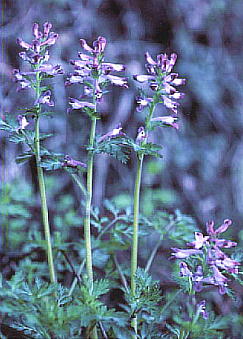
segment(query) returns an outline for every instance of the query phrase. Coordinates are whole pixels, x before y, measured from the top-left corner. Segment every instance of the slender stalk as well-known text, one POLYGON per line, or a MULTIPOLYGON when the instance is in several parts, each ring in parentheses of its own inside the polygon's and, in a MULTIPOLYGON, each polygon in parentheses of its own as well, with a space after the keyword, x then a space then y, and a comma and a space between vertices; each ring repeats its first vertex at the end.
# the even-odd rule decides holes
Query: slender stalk
MULTIPOLYGON (((134 203, 133 212, 134 216, 133 223, 133 238, 132 243, 131 266, 131 291, 133 297, 136 293, 136 284, 135 277, 137 268, 138 248, 138 237, 139 213, 140 195, 141 179, 144 156, 143 154, 138 157, 135 185, 134 192, 134 203)), ((145 130, 147 135, 150 126, 150 122, 156 105, 154 100, 154 102, 152 102, 146 122, 145 130)), ((136 313, 131 322, 131 326, 133 327, 136 334, 132 337, 137 339, 137 318, 136 313)), ((143 142, 147 143, 147 139, 143 142)))
POLYGON ((85 197, 86 195, 86 190, 82 182, 81 181, 81 180, 77 174, 72 173, 71 175, 73 179, 77 184, 81 190, 84 195, 85 197))
MULTIPOLYGON (((93 289, 93 272, 92 255, 91 232, 90 222, 91 216, 91 207, 93 188, 93 171, 94 155, 93 151, 96 129, 96 123, 97 119, 94 115, 92 118, 89 142, 89 148, 87 166, 87 173, 86 196, 85 210, 84 229, 84 233, 86 253, 86 270, 91 286, 91 292, 93 289)), ((96 78, 94 87, 93 98, 93 102, 95 106, 94 112, 96 112, 97 101, 96 99, 95 90, 98 81, 96 78)), ((93 339, 98 339, 97 328, 96 326, 92 329, 91 338, 93 339)))
MULTIPOLYGON (((163 239, 163 235, 161 235, 158 242, 156 244, 153 250, 150 255, 146 265, 145 267, 145 271, 148 272, 150 270, 152 263, 159 248, 163 239)), ((166 232, 164 233, 166 233, 175 225, 175 221, 171 221, 167 226, 166 228, 166 232)))
POLYGON ((87 171, 87 189, 85 209, 84 232, 86 252, 86 268, 87 274, 90 280, 91 286, 91 290, 93 286, 93 278, 92 255, 91 237, 90 224, 91 207, 92 195, 93 173, 93 165, 94 155, 92 151, 92 150, 94 143, 96 124, 96 120, 95 116, 92 120, 90 136, 89 142, 89 146, 91 149, 89 152, 88 156, 87 171))
POLYGON ((145 270, 147 273, 150 270, 152 263, 159 248, 161 244, 162 239, 160 238, 162 237, 160 237, 158 242, 156 244, 152 252, 151 253, 146 265, 145 270))
MULTIPOLYGON (((143 160, 144 156, 142 155, 140 159, 138 159, 138 163, 136 177, 134 193, 134 211, 133 232, 132 248, 131 263, 131 292, 134 297, 136 293, 136 284, 135 277, 137 268, 138 246, 138 232, 139 214, 140 192, 141 183, 141 179, 143 160)), ((134 338, 138 337, 137 336, 137 317, 135 314, 134 317, 131 322, 132 327, 133 327, 136 334, 135 334, 134 338)))
POLYGON ((123 273, 119 263, 117 259, 116 255, 113 256, 114 262, 115 264, 121 279, 124 287, 125 287, 125 288, 128 293, 128 285, 125 275, 123 273))
POLYGON ((84 258, 83 260, 79 267, 77 274, 74 279, 70 288, 69 293, 68 295, 71 296, 80 278, 80 276, 85 265, 86 260, 84 258))
MULTIPOLYGON (((54 266, 51 239, 49 221, 48 211, 45 186, 43 170, 40 164, 41 160, 40 151, 40 127, 39 129, 40 117, 39 115, 40 111, 40 106, 38 103, 38 110, 37 115, 35 121, 35 154, 37 170, 37 174, 40 193, 41 203, 41 209, 42 217, 44 228, 45 239, 47 243, 47 251, 48 263, 50 275, 50 279, 52 283, 56 282, 56 279, 54 266)), ((41 81, 40 76, 40 72, 36 72, 36 96, 38 100, 41 92, 40 89, 40 83, 41 81)))
POLYGON ((133 295, 135 295, 136 286, 135 279, 136 272, 137 268, 138 244, 138 229, 139 215, 140 193, 141 179, 143 160, 143 154, 139 160, 138 158, 138 163, 136 177, 134 193, 134 210, 133 231, 132 251, 131 260, 131 290, 133 295))

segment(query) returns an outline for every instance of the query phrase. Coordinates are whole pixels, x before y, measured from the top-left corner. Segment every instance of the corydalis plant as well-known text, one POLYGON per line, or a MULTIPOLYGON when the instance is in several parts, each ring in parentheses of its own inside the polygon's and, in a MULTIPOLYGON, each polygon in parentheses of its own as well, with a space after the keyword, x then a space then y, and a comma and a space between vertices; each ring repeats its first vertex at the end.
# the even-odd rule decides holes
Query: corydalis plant
MULTIPOLYGON (((157 104, 163 103, 167 108, 171 109, 174 114, 177 114, 178 103, 172 100, 183 98, 184 94, 177 92, 174 86, 185 84, 185 79, 179 79, 177 73, 171 73, 172 69, 175 64, 177 56, 174 52, 169 59, 166 54, 161 54, 157 56, 157 62, 155 62, 148 52, 145 55, 146 63, 145 67, 150 75, 134 75, 135 80, 141 83, 148 83, 151 93, 148 90, 147 94, 143 92, 141 96, 137 98, 137 110, 140 111, 147 107, 147 112, 144 126, 139 127, 136 139, 136 143, 140 145, 141 149, 137 151, 138 156, 138 160, 134 192, 134 211, 133 234, 133 238, 131 260, 131 292, 133 296, 135 296, 136 290, 136 283, 135 279, 137 267, 138 249, 138 232, 139 212, 140 192, 142 171, 144 156, 146 154, 150 154, 149 150, 155 147, 154 145, 148 144, 147 141, 149 134, 149 132, 157 126, 170 126, 178 129, 177 117, 173 115, 167 116, 161 116, 154 118, 153 115, 157 104)), ((137 320, 135 314, 132 325, 137 335, 137 320)), ((152 155, 158 155, 157 152, 153 152, 152 155)))
POLYGON ((183 277, 188 277, 192 285, 195 292, 201 292, 206 286, 211 285, 217 286, 221 295, 227 293, 227 287, 230 280, 229 277, 233 277, 239 273, 239 269, 240 262, 233 259, 225 253, 224 254, 223 249, 233 247, 237 245, 237 243, 230 240, 222 239, 218 238, 220 234, 226 231, 231 224, 231 220, 226 219, 222 225, 215 230, 213 221, 207 223, 207 235, 204 236, 201 232, 195 232, 195 241, 188 243, 189 249, 183 249, 173 248, 172 256, 178 259, 186 259, 180 262, 180 275, 183 277))
POLYGON ((49 58, 49 47, 55 44, 58 37, 57 33, 51 32, 52 24, 47 22, 43 26, 43 31, 40 31, 39 26, 36 22, 33 26, 33 30, 34 40, 30 43, 26 42, 20 38, 16 41, 25 51, 19 53, 19 55, 22 59, 30 64, 31 68, 30 72, 21 72, 17 69, 12 70, 14 77, 18 84, 18 90, 29 88, 33 89, 35 93, 35 100, 32 107, 26 110, 25 114, 18 116, 18 125, 16 132, 29 147, 30 148, 25 155, 34 155, 36 160, 37 173, 40 192, 42 216, 44 227, 45 238, 47 243, 47 252, 50 276, 52 282, 56 281, 54 266, 49 223, 47 202, 46 197, 44 177, 43 170, 41 166, 41 160, 42 152, 40 142, 42 137, 39 126, 41 117, 45 110, 45 105, 52 107, 55 103, 52 99, 52 94, 50 89, 42 84, 45 78, 53 77, 58 74, 62 74, 63 71, 60 65, 56 65, 48 64, 49 58), (26 118, 26 117, 29 113, 34 120, 34 131, 25 130, 29 123, 26 118))
MULTIPOLYGON (((111 74, 111 72, 122 72, 125 68, 123 65, 104 62, 104 52, 106 44, 106 39, 100 36, 97 40, 93 42, 93 47, 90 47, 84 39, 80 39, 81 47, 90 54, 79 53, 79 60, 71 60, 71 63, 74 67, 74 71, 68 78, 65 84, 68 86, 72 84, 83 84, 83 92, 81 96, 85 99, 83 100, 79 100, 74 98, 70 98, 69 103, 73 109, 80 109, 86 113, 87 113, 91 120, 91 126, 88 150, 87 171, 86 200, 84 226, 84 230, 86 251, 86 270, 92 286, 93 282, 93 272, 91 242, 90 217, 91 212, 93 169, 94 151, 96 132, 96 122, 99 117, 97 110, 97 105, 101 100, 104 93, 104 90, 109 83, 126 88, 128 87, 126 79, 111 74)), ((120 136, 121 127, 118 128, 118 133, 109 133, 101 137, 97 142, 101 142, 112 137, 120 136)))

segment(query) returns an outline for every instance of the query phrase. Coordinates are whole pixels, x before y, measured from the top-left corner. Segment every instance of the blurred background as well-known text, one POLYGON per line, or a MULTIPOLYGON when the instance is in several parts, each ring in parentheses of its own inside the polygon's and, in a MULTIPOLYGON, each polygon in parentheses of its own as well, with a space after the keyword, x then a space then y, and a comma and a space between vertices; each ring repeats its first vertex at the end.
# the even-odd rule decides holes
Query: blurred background
MULTIPOLYGON (((142 201, 141 207, 145 215, 151 215, 156 210, 166 210, 171 212, 178 209, 196 219, 198 226, 203 229, 206 221, 213 219, 219 224, 226 218, 233 219, 232 235, 235 239, 243 241, 242 225, 243 221, 243 142, 242 138, 243 124, 243 65, 242 60, 243 2, 239 0, 188 0, 184 1, 176 0, 69 0, 15 1, 2 0, 1 51, 0 69, 1 77, 0 99, 1 113, 8 112, 19 115, 21 108, 30 106, 33 101, 33 93, 29 91, 16 92, 16 86, 11 78, 12 68, 19 68, 23 71, 27 67, 19 57, 20 48, 16 43, 16 38, 20 37, 27 41, 32 40, 32 25, 35 21, 41 24, 49 20, 53 25, 53 30, 59 34, 58 42, 52 47, 50 62, 54 64, 60 64, 67 73, 73 70, 68 60, 77 58, 77 54, 81 49, 78 39, 83 38, 90 43, 100 35, 106 37, 108 43, 105 54, 106 61, 127 64, 126 75, 144 74, 144 55, 147 50, 154 56, 162 52, 179 54, 175 71, 187 79, 187 84, 180 89, 187 94, 181 103, 179 131, 168 129, 157 129, 150 137, 151 141, 162 145, 163 160, 147 158, 143 174, 142 201)), ((55 136, 45 145, 54 151, 70 154, 73 158, 85 161, 86 156, 83 145, 87 143, 87 137, 89 133, 89 122, 85 116, 78 112, 67 113, 69 96, 78 98, 80 94, 79 86, 64 87, 65 76, 58 76, 50 80, 53 86, 55 99, 55 116, 42 122, 42 130, 54 132, 55 136)), ((113 199, 120 208, 128 206, 131 202, 135 172, 135 160, 133 156, 126 166, 105 155, 96 156, 95 173, 94 205, 100 206, 105 198, 113 199)), ((98 133, 103 134, 112 129, 117 123, 121 122, 124 130, 130 137, 135 137, 137 130, 144 118, 144 113, 135 111, 136 84, 131 80, 129 90, 113 87, 100 105, 101 119, 98 124, 98 133)), ((5 134, 1 132, 0 139, 1 186, 3 191, 4 184, 13 184, 21 195, 23 183, 31 181, 33 194, 36 190, 36 182, 34 164, 20 165, 15 164, 15 156, 21 152, 20 147, 7 141, 5 134)), ((47 182, 54 195, 49 197, 51 213, 57 210, 57 199, 63 192, 74 195, 77 203, 80 194, 69 177, 64 173, 47 174, 47 182)), ((164 108, 160 107, 155 114, 167 113, 164 108)))

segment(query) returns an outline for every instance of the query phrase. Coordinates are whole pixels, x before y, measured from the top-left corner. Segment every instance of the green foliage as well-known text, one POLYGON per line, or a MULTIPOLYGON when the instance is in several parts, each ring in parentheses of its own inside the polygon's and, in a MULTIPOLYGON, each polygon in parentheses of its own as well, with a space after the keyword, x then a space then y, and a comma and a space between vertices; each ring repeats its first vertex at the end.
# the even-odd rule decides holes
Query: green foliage
POLYGON ((0 120, 0 130, 3 130, 10 133, 15 132, 18 126, 18 124, 16 120, 15 116, 9 113, 5 113, 4 116, 4 121, 1 117, 0 120))
POLYGON ((24 232, 26 229, 27 225, 30 225, 31 215, 30 210, 31 204, 32 194, 31 186, 24 181, 20 182, 19 181, 12 184, 2 184, 0 188, 0 223, 2 231, 2 246, 11 249, 17 249, 23 243, 26 238, 26 234, 24 232))
POLYGON ((127 162, 129 158, 130 148, 130 143, 129 143, 127 138, 123 137, 118 137, 114 138, 110 138, 105 140, 101 142, 96 142, 94 147, 94 151, 96 154, 103 153, 107 154, 115 158, 123 163, 127 163, 127 162))
POLYGON ((143 142, 141 145, 133 142, 132 143, 133 150, 139 155, 137 156, 142 157, 140 156, 145 155, 157 157, 162 158, 162 155, 158 152, 161 151, 162 147, 159 145, 149 142, 145 144, 143 142))
POLYGON ((116 334, 118 338, 122 338, 121 333, 126 333, 128 339, 129 329, 123 329, 130 326, 127 324, 128 318, 125 313, 116 311, 108 308, 97 298, 108 292, 110 284, 108 281, 103 279, 95 281, 92 290, 88 278, 84 277, 83 283, 77 291, 77 295, 74 297, 69 296, 68 290, 60 284, 49 284, 44 282, 37 278, 31 283, 26 283, 23 273, 16 273, 9 282, 4 282, 0 292, 0 298, 2 302, 0 306, 0 310, 4 317, 4 323, 29 335, 33 338, 52 338, 53 336, 58 339, 73 338, 85 338, 87 333, 91 331, 95 324, 100 324, 100 326, 112 335, 116 334))

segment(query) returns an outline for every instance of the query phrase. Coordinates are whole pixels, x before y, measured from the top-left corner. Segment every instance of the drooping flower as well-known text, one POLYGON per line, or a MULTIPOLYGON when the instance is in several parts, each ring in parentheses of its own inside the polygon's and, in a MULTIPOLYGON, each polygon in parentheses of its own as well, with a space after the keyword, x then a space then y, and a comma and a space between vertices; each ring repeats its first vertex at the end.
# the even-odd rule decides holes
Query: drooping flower
POLYGON ((180 275, 183 276, 187 276, 192 277, 192 273, 189 269, 187 264, 184 262, 180 262, 179 266, 180 268, 180 275))
POLYGON ((174 127, 175 129, 179 129, 179 126, 177 122, 175 122, 179 119, 177 117, 169 116, 165 116, 161 117, 156 117, 151 119, 151 121, 155 121, 156 123, 156 121, 161 122, 165 125, 174 127))
POLYGON ((147 136, 147 135, 143 126, 140 126, 138 129, 136 139, 136 143, 139 144, 140 144, 146 140, 147 136))
POLYGON ((22 130, 24 130, 29 124, 29 123, 26 118, 26 117, 22 115, 18 115, 17 118, 17 119, 19 126, 17 127, 17 131, 22 130))
POLYGON ((207 231, 208 235, 212 236, 219 235, 217 234, 225 232, 232 223, 233 222, 229 219, 225 219, 223 223, 220 227, 217 228, 219 229, 214 230, 214 223, 215 222, 211 221, 206 224, 207 227, 207 231))
POLYGON ((26 73, 21 73, 18 69, 14 69, 13 72, 12 71, 15 80, 18 84, 17 91, 21 91, 19 90, 23 89, 31 88, 31 81, 26 78, 26 73))
POLYGON ((51 100, 51 91, 49 90, 42 92, 40 96, 36 101, 35 104, 45 104, 52 107, 53 105, 54 107, 54 102, 55 101, 51 100))
POLYGON ((175 258, 180 259, 182 259, 186 258, 192 255, 202 254, 203 253, 202 250, 194 249, 183 249, 173 248, 172 249, 174 252, 170 254, 175 258))
POLYGON ((206 302, 207 301, 203 300, 201 302, 197 304, 197 310, 202 317, 206 320, 208 319, 208 312, 206 310, 206 302))
POLYGON ((117 124, 119 125, 111 131, 102 136, 98 139, 98 142, 102 142, 108 139, 113 138, 119 137, 121 136, 125 136, 125 134, 126 133, 122 132, 122 128, 121 124, 117 124))
POLYGON ((92 108, 90 109, 95 109, 95 104, 88 102, 78 100, 74 98, 69 98, 69 103, 72 107, 74 109, 81 109, 85 107, 92 108))
POLYGON ((52 76, 59 74, 63 74, 63 70, 60 65, 56 65, 54 66, 50 64, 42 64, 44 65, 40 65, 36 70, 35 68, 35 72, 42 72, 52 76))
POLYGON ((68 155, 66 155, 64 159, 64 162, 62 164, 63 167, 69 167, 76 168, 80 166, 81 167, 86 168, 87 166, 86 164, 79 161, 75 160, 68 155))
POLYGON ((209 238, 209 236, 203 236, 203 234, 199 232, 195 232, 195 241, 188 243, 186 244, 189 246, 191 246, 195 248, 195 249, 199 249, 206 243, 209 238))
POLYGON ((137 97, 136 99, 137 105, 136 109, 139 113, 141 111, 153 101, 153 98, 147 98, 137 97))

